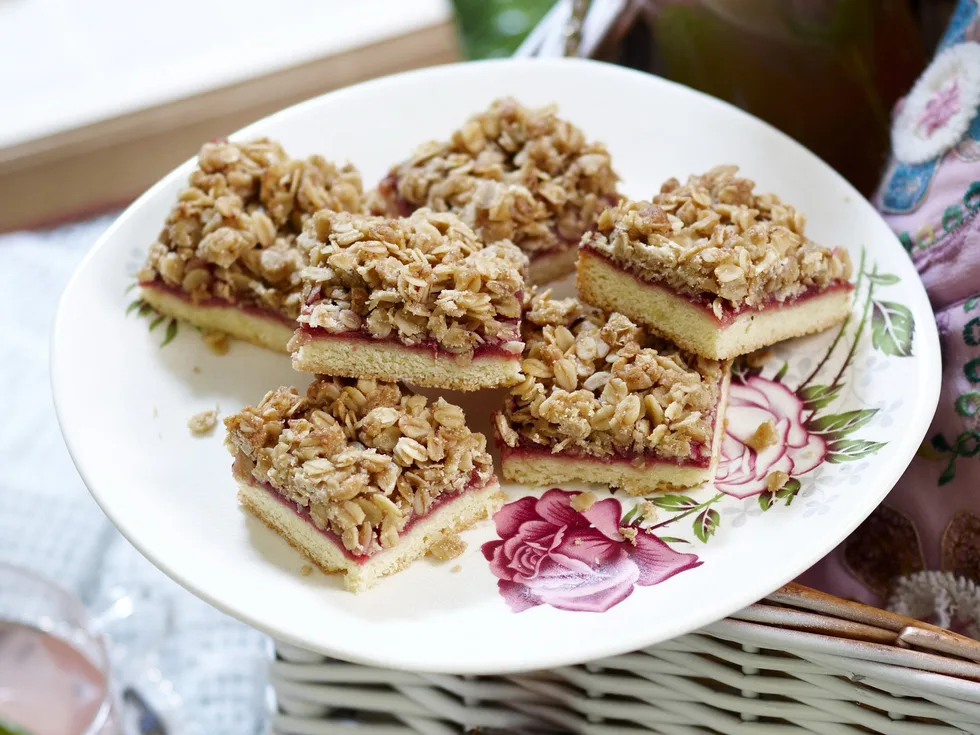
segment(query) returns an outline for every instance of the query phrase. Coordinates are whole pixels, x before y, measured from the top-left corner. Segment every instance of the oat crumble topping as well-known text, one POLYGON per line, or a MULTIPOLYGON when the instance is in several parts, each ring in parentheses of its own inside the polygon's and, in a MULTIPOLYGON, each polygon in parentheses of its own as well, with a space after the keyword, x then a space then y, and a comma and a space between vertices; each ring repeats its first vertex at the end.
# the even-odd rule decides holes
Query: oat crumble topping
POLYGON ((435 341, 441 349, 460 355, 471 354, 481 343, 501 343, 502 349, 518 355, 523 347, 518 329, 527 257, 507 240, 486 246, 456 215, 420 209, 408 217, 395 219, 323 210, 311 219, 299 241, 309 253, 310 265, 301 272, 307 284, 307 303, 299 318, 300 323, 336 334, 363 330, 376 338, 393 337, 407 345, 435 341))
POLYGON ((594 505, 597 500, 597 496, 591 491, 580 493, 572 497, 570 504, 573 509, 580 512, 584 512, 588 510, 594 505))
POLYGON ((657 519, 658 513, 656 507, 650 500, 644 500, 639 503, 640 509, 640 515, 643 522, 650 523, 657 519))
POLYGON ((596 232, 586 233, 582 243, 648 280, 665 282, 672 289, 692 296, 715 295, 712 306, 719 319, 725 307, 759 307, 774 299, 781 302, 798 296, 811 287, 822 289, 851 278, 852 265, 846 249, 821 247, 804 236, 805 217, 773 194, 755 194, 753 181, 736 176, 737 166, 718 166, 702 176, 690 176, 686 185, 670 178, 651 201, 623 201, 599 215, 596 232))
POLYGON ((205 144, 199 153, 198 167, 192 172, 156 241, 150 247, 146 262, 136 276, 142 284, 159 279, 166 285, 184 290, 195 303, 214 298, 275 311, 294 320, 302 303, 298 272, 305 262, 304 254, 296 245, 296 238, 308 216, 322 208, 359 211, 363 208, 361 176, 351 164, 339 167, 316 155, 304 160, 291 159, 277 142, 262 138, 248 142, 214 142, 205 144))
POLYGON ((308 565, 303 565, 300 570, 300 574, 303 576, 309 576, 312 574, 313 570, 312 566, 308 565))
POLYGON ((230 341, 226 333, 210 329, 205 329, 201 335, 202 339, 210 350, 217 355, 226 355, 230 350, 230 341))
POLYGON ((526 380, 511 389, 503 411, 495 416, 496 429, 502 441, 512 448, 527 442, 551 448, 553 454, 568 449, 600 458, 618 454, 657 454, 666 458, 686 459, 698 456, 699 448, 709 448, 725 364, 685 353, 673 346, 651 337, 622 314, 607 315, 574 299, 552 299, 550 290, 532 295, 523 325, 525 346, 522 365, 526 380))
POLYGON ((468 430, 463 410, 441 398, 431 403, 424 396, 405 393, 398 385, 368 380, 317 377, 303 396, 294 388, 283 387, 268 393, 259 404, 225 419, 228 449, 236 456, 236 476, 264 482, 308 511, 315 525, 338 534, 347 550, 356 555, 368 555, 397 544, 402 530, 412 517, 424 515, 442 494, 460 492, 473 482, 485 484, 493 470, 484 435, 468 430))
POLYGON ((444 537, 429 548, 427 553, 434 558, 440 561, 447 561, 459 557, 465 552, 467 545, 465 541, 457 534, 451 534, 444 537))
POLYGON ((419 147, 408 161, 392 169, 384 194, 411 208, 426 206, 438 211, 454 211, 488 242, 508 239, 530 254, 575 244, 593 223, 601 210, 616 199, 616 177, 605 145, 587 141, 581 129, 557 117, 554 105, 534 110, 508 98, 495 101, 488 110, 472 117, 445 142, 429 142, 419 147))
POLYGON ((210 409, 195 414, 189 418, 187 423, 191 433, 197 436, 201 436, 210 433, 216 425, 218 412, 217 409, 210 409))
POLYGON ((773 351, 769 348, 762 348, 764 349, 757 350, 745 356, 744 360, 746 365, 751 368, 762 368, 773 356, 773 351))
POLYGON ((774 471, 767 476, 766 481, 768 491, 774 493, 781 489, 791 477, 786 472, 782 471, 774 471))
POLYGON ((771 418, 758 426, 753 434, 744 443, 758 453, 778 443, 779 437, 776 426, 771 418))

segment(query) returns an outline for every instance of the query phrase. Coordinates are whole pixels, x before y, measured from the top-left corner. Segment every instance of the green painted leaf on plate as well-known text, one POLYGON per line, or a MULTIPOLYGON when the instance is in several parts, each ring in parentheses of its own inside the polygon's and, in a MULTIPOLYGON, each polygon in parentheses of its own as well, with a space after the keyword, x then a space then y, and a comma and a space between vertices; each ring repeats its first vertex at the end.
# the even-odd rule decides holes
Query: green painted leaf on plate
POLYGON ((652 499, 652 503, 659 508, 671 511, 683 510, 691 508, 698 505, 697 501, 687 496, 675 494, 664 494, 656 497, 652 499))
POLYGON ((716 509, 708 508, 698 514, 693 523, 693 529, 696 537, 705 544, 708 540, 712 536, 713 536, 720 522, 720 515, 716 509))
POLYGON ((888 355, 902 357, 912 356, 912 344, 914 332, 914 319, 909 309, 903 305, 895 302, 881 302, 875 301, 873 305, 872 326, 872 343, 875 348, 888 355))
POLYGON ((879 409, 860 409, 836 414, 830 414, 818 417, 814 417, 807 421, 807 428, 811 433, 820 434, 831 440, 841 439, 865 425, 874 417, 879 409))
POLYGON ((159 315, 154 319, 153 319, 149 325, 149 331, 153 332, 152 331, 163 322, 167 318, 163 315, 159 315))
POLYGON ((666 543, 683 543, 687 544, 692 543, 685 539, 677 537, 669 536, 659 536, 658 538, 662 541, 666 543))
POLYGON ((898 276, 887 274, 871 273, 866 275, 870 282, 876 285, 883 286, 895 285, 900 282, 900 278, 898 276))
POLYGON ((879 442, 864 440, 851 440, 844 439, 831 442, 828 447, 827 461, 831 463, 839 463, 858 460, 876 452, 884 446, 886 442, 879 442))
POLYGON ((803 402, 805 410, 814 411, 824 408, 835 400, 839 395, 844 386, 840 384, 836 385, 812 385, 804 388, 797 392, 799 397, 803 402))
POLYGON ((758 495, 758 502, 760 507, 762 511, 766 511, 772 506, 773 500, 773 494, 768 491, 764 491, 758 495))
POLYGON ((159 346, 163 347, 167 345, 174 339, 178 332, 178 321, 175 319, 171 319, 167 326, 164 339, 159 346))
POLYGON ((126 309, 125 314, 127 316, 135 310, 144 306, 145 306, 145 302, 141 299, 136 299, 128 305, 126 309))

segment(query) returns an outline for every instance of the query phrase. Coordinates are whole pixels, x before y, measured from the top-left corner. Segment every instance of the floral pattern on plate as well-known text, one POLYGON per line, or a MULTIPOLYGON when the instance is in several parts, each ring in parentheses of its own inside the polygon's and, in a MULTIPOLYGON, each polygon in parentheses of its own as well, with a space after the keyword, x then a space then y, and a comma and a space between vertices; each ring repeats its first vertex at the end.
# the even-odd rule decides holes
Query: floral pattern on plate
MULTIPOLYGON (((539 498, 528 496, 508 504, 493 517, 499 539, 483 544, 482 551, 498 581, 498 591, 515 613, 543 604, 564 610, 603 612, 626 599, 636 586, 655 585, 702 564, 696 554, 677 551, 674 546, 708 542, 718 531, 723 517, 733 519, 733 527, 743 526, 748 517, 768 511, 781 503, 790 507, 805 485, 816 477, 818 468, 844 464, 838 475, 886 445, 865 435, 882 407, 866 405, 847 380, 860 343, 870 335, 871 348, 885 361, 911 356, 915 321, 907 306, 880 298, 881 290, 900 282, 897 276, 878 272, 862 253, 856 277, 852 313, 838 328, 830 344, 811 369, 805 351, 795 350, 799 363, 793 371, 786 361, 773 373, 740 359, 733 368, 726 429, 713 485, 683 493, 667 493, 636 501, 624 515, 619 499, 605 498, 580 513, 570 505, 574 492, 553 488, 539 498), (772 424, 774 438, 765 448, 754 449, 752 437, 764 422, 772 424), (693 539, 663 535, 663 528, 687 521, 693 539), (753 497, 757 506, 750 515, 746 510, 753 497)), ((801 512, 804 517, 827 512, 841 494, 808 498, 801 512)))

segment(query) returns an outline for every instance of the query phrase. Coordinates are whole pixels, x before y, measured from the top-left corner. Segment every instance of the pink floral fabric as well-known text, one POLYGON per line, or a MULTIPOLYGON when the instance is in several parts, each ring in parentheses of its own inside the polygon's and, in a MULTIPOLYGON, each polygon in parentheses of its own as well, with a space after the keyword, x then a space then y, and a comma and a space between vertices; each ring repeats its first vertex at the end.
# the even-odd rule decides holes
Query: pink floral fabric
POLYGON ((482 551, 498 581, 499 592, 515 613, 543 604, 569 611, 604 612, 628 597, 636 585, 647 586, 660 583, 679 573, 700 565, 697 555, 676 552, 654 535, 638 531, 631 540, 620 532, 622 509, 618 500, 610 498, 596 502, 588 510, 580 512, 571 507, 572 492, 551 488, 540 498, 526 497, 505 506, 493 516, 499 539, 483 544, 482 551))
POLYGON ((980 114, 980 42, 977 0, 961 0, 933 63, 897 110, 893 159, 874 201, 900 238, 920 272, 935 310, 943 352, 943 387, 938 410, 922 449, 902 479, 872 516, 839 547, 800 578, 801 582, 837 595, 897 610, 976 632, 980 611, 961 591, 980 582, 980 114), (911 118, 902 109, 919 110, 911 118))

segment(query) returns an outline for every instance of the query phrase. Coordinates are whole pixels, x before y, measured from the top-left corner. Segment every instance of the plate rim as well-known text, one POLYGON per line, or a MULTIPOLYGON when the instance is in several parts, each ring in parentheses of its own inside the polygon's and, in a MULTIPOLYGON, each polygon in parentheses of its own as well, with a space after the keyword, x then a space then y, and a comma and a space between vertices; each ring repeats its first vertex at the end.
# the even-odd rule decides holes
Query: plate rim
MULTIPOLYGON (((725 615, 698 615, 696 610, 682 618, 697 620, 696 625, 677 625, 686 632, 651 636, 647 642, 599 646, 585 658, 558 654, 537 657, 521 666, 485 666, 472 662, 463 667, 446 656, 434 662, 357 654, 355 646, 313 644, 273 621, 265 620, 225 602, 174 571, 168 562, 144 547, 119 518, 111 501, 100 492, 94 478, 98 469, 87 465, 86 458, 80 455, 63 410, 69 359, 59 347, 66 329, 68 305, 94 258, 115 237, 115 233, 175 178, 185 176, 196 159, 195 155, 159 179, 118 216, 80 261, 59 298, 49 344, 49 372, 52 396, 58 424, 73 464, 94 500, 124 538, 164 574, 211 606, 276 639, 354 663, 421 672, 484 675, 502 674, 583 663, 594 658, 619 655, 694 631, 761 600, 756 593, 729 596, 725 615)), ((462 68, 547 66, 601 68, 605 74, 637 76, 651 86, 665 85, 754 121, 802 151, 830 173, 850 196, 862 199, 874 215, 887 227, 881 215, 853 186, 814 153, 768 123, 724 101, 654 75, 608 63, 585 59, 518 59, 511 58, 447 64, 385 76, 313 97, 257 120, 227 137, 235 141, 255 135, 254 130, 318 105, 328 98, 341 101, 345 96, 372 88, 411 82, 414 78, 452 75, 462 68)), ((941 396, 942 374, 939 338, 934 312, 921 278, 909 286, 918 295, 928 320, 916 324, 921 370, 917 391, 916 419, 921 419, 921 428, 909 430, 894 439, 898 456, 907 456, 906 462, 894 462, 878 475, 888 477, 866 512, 855 513, 822 548, 821 558, 838 546, 879 505, 903 475, 929 429, 941 396)), ((811 561, 785 578, 768 593, 775 591, 817 562, 811 561)), ((894 236, 895 253, 906 253, 894 236)))

